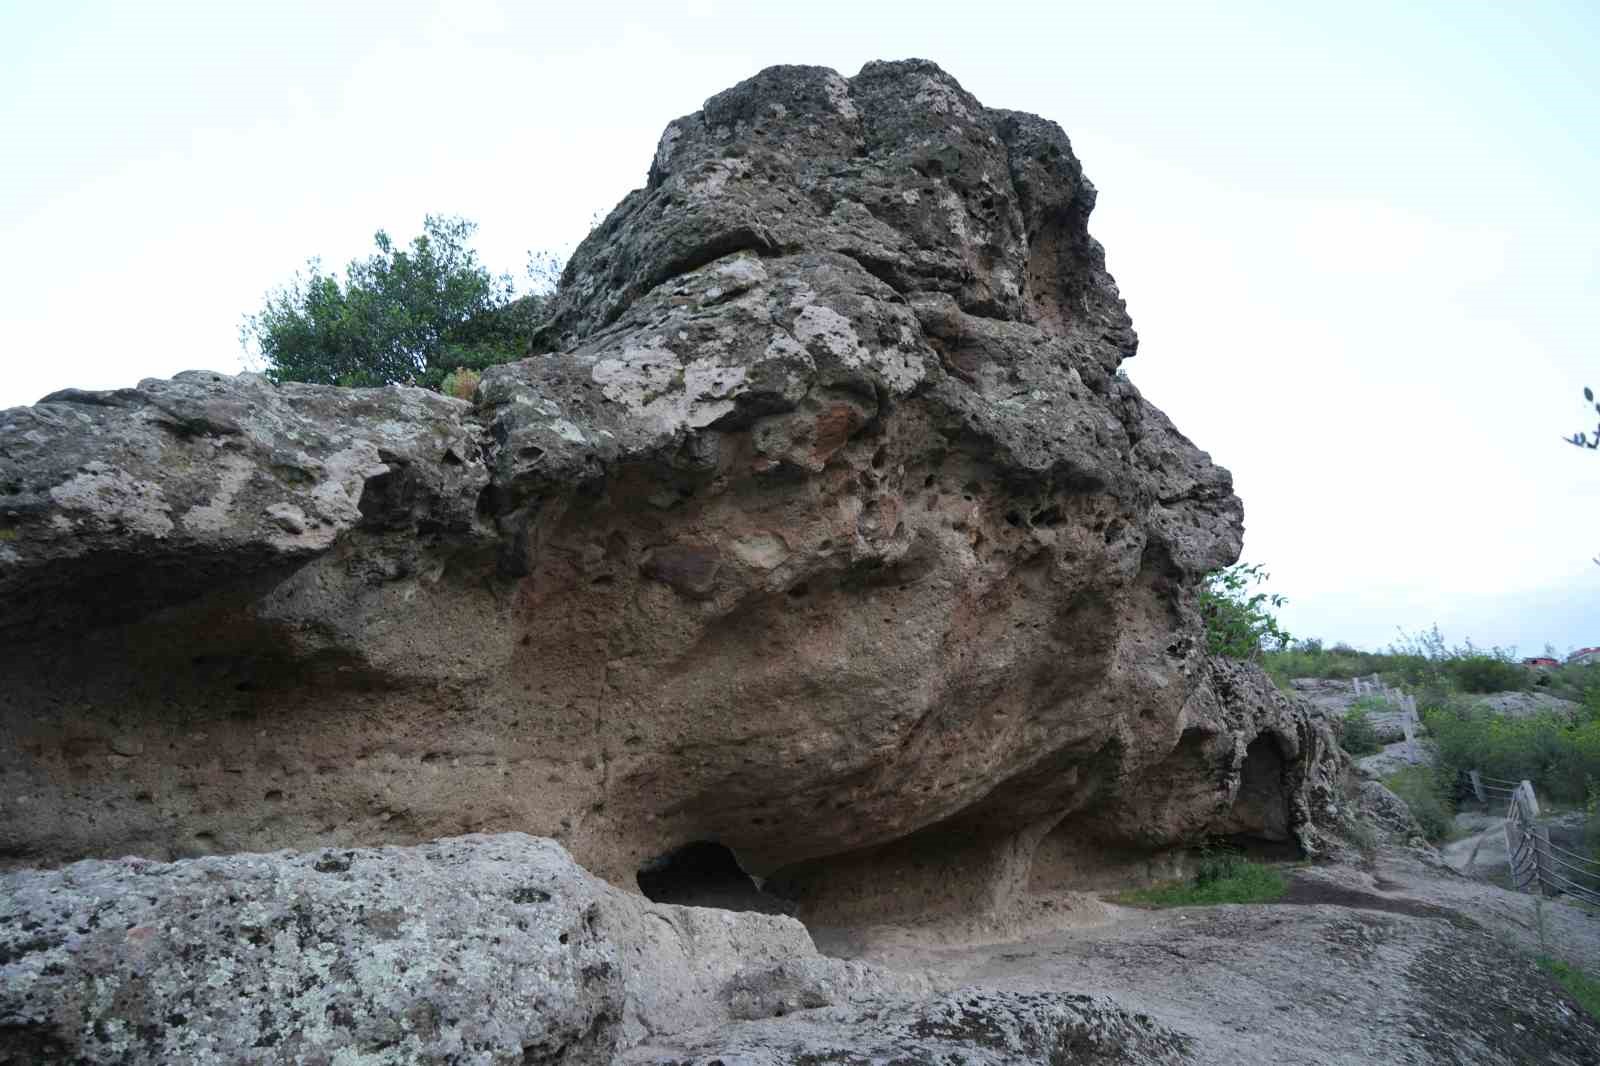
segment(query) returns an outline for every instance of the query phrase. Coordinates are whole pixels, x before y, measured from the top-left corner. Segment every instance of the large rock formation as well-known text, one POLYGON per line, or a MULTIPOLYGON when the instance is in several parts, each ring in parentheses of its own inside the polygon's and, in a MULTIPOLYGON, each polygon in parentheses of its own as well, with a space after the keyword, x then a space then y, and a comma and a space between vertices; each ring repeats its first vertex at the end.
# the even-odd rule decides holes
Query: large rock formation
POLYGON ((0 1064, 195 1064, 263 1062, 314 1064, 476 1063, 604 1065, 623 1049, 672 1034, 833 1005, 926 998, 934 989, 928 978, 820 957, 800 923, 788 918, 651 904, 586 875, 553 841, 508 834, 447 839, 418 847, 225 856, 165 864, 136 860, 81 862, 57 871, 0 874, 0 1064))
POLYGON ((1228 477, 1115 371, 1137 342, 1087 221, 1095 196, 1059 127, 1030 115, 986 109, 931 63, 871 63, 852 80, 820 68, 771 68, 667 126, 648 178, 589 238, 570 262, 538 356, 488 372, 472 405, 413 389, 343 390, 192 373, 112 393, 63 392, 0 416, 0 848, 11 866, 132 853, 161 858, 296 846, 404 843, 465 832, 516 830, 558 837, 582 863, 621 886, 681 845, 714 840, 818 922, 1001 907, 1027 886, 1042 841, 1053 883, 1099 868, 1094 853, 1147 854, 1217 832, 1303 842, 1336 762, 1328 732, 1262 682, 1207 663, 1193 597, 1201 574, 1237 558, 1243 514, 1228 477))

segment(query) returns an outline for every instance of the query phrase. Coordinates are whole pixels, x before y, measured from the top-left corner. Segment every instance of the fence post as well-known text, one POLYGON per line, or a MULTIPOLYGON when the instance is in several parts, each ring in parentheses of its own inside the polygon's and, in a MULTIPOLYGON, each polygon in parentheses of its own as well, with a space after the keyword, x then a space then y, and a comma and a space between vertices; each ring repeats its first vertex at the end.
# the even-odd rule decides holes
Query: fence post
POLYGON ((1516 862, 1516 857, 1521 838, 1520 833, 1513 830, 1513 819, 1507 818, 1503 823, 1510 875, 1513 890, 1522 891, 1523 883, 1516 862))
POLYGON ((1522 817, 1527 821, 1531 822, 1540 816, 1540 810, 1533 787, 1530 781, 1524 779, 1518 786, 1514 798, 1517 802, 1522 817))
POLYGON ((1535 876, 1540 894, 1547 896, 1554 896, 1560 894, 1549 881, 1548 874, 1554 873, 1549 850, 1550 846, 1548 829, 1543 827, 1532 827, 1533 843, 1533 854, 1535 865, 1535 876))
POLYGON ((1480 773, 1476 770, 1470 770, 1469 776, 1474 794, 1477 800, 1481 803, 1488 803, 1484 790, 1480 773))

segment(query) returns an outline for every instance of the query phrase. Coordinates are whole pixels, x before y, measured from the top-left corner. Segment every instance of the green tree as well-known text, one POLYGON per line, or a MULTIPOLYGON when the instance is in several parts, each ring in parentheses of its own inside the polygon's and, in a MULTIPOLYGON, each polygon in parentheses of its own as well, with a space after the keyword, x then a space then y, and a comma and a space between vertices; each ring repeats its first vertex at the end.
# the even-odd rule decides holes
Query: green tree
POLYGON ((1261 591, 1251 592, 1251 588, 1270 579, 1262 564, 1239 564, 1208 574, 1200 592, 1199 609, 1205 623, 1209 652, 1213 654, 1239 659, 1254 660, 1265 650, 1282 650, 1293 640, 1289 633, 1280 627, 1273 612, 1288 602, 1284 596, 1261 591))
POLYGON ((478 370, 522 357, 548 293, 537 293, 517 298, 510 275, 491 275, 468 244, 477 226, 466 219, 430 215, 424 219, 423 232, 406 247, 397 246, 385 231, 375 233, 376 254, 350 262, 343 277, 324 272, 316 258, 287 285, 267 293, 262 311, 244 318, 240 338, 247 350, 254 346, 271 380, 354 386, 408 383, 437 389, 454 369, 478 370))

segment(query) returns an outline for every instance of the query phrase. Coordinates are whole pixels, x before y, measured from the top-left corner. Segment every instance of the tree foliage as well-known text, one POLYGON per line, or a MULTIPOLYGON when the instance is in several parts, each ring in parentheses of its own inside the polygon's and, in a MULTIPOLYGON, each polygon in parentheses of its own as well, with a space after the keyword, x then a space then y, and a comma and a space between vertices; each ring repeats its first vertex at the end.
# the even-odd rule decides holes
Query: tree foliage
POLYGON ((1273 612, 1288 602, 1284 596, 1261 591, 1251 592, 1251 588, 1270 579, 1262 564, 1239 564, 1208 574, 1200 593, 1199 608, 1206 627, 1208 650, 1213 654, 1239 659, 1255 659, 1265 650, 1282 649, 1291 642, 1291 635, 1280 627, 1273 612))
POLYGON ((510 275, 491 275, 468 243, 477 226, 464 218, 426 216, 422 233, 402 248, 383 230, 375 234, 376 253, 351 262, 342 276, 324 272, 315 257, 289 284, 268 293, 261 311, 244 319, 240 341, 249 349, 253 343, 271 380, 354 386, 406 383, 439 389, 447 375, 456 369, 478 370, 521 357, 547 297, 542 292, 517 298, 510 275))

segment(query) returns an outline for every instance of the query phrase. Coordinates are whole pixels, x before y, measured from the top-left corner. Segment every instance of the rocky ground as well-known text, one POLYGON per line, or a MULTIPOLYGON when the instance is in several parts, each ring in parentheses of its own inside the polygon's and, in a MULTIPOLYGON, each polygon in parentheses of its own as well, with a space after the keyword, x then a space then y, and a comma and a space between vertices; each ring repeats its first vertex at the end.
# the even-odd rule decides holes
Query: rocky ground
POLYGON ((1289 867, 1291 890, 1279 903, 1144 911, 1087 892, 1034 895, 1005 926, 939 922, 817 931, 821 954, 792 917, 650 903, 585 875, 555 843, 517 835, 465 837, 420 847, 209 858, 178 863, 98 862, 0 877, 0 1063, 310 1063, 379 1066, 419 1063, 671 1066, 818 1066, 823 1063, 1130 1064, 1600 1063, 1600 1026, 1532 962, 1541 954, 1589 967, 1600 950, 1600 915, 1458 875, 1429 848, 1404 846, 1401 832, 1369 854, 1289 867))
POLYGON ((1185 1038, 1186 1061, 1201 1063, 1600 1063, 1600 1026, 1536 968, 1529 956, 1541 951, 1585 966, 1600 954, 1600 916, 1555 901, 1543 904, 1544 948, 1533 898, 1457 876, 1423 851, 1387 846, 1369 866, 1339 864, 1298 869, 1282 903, 1147 911, 1107 904, 1105 921, 1035 933, 1023 942, 946 946, 880 937, 864 959, 897 968, 926 969, 963 985, 999 990, 1046 989, 1102 992, 1133 1013, 1149 1015, 1185 1038))

